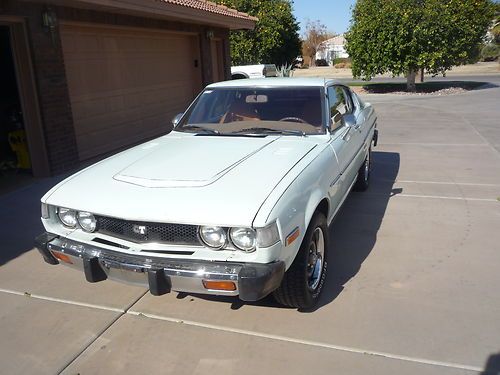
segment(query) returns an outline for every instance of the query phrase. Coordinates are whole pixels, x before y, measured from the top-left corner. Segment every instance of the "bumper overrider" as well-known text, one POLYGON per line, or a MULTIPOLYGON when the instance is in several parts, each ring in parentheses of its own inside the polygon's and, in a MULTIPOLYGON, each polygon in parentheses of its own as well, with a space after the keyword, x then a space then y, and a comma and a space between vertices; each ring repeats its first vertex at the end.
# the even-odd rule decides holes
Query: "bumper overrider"
POLYGON ((35 238, 35 245, 47 263, 54 265, 59 263, 58 257, 70 266, 83 270, 87 281, 93 283, 105 280, 109 278, 115 280, 148 286, 152 295, 163 295, 173 290, 181 292, 239 296, 242 301, 256 301, 266 296, 279 286, 285 272, 285 263, 280 261, 267 264, 247 263, 217 262, 156 257, 142 254, 132 254, 119 252, 71 240, 46 232, 35 238), (210 285, 216 285, 217 282, 234 283, 234 290, 222 290, 210 289, 210 285))

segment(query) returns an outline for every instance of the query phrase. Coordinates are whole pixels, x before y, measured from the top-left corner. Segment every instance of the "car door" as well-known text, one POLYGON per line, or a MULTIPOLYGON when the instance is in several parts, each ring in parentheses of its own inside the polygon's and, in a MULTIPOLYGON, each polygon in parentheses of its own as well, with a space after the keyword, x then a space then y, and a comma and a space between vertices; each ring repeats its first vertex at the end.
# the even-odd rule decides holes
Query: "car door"
POLYGON ((340 204, 342 199, 349 190, 357 174, 357 169, 355 166, 355 159, 358 154, 361 135, 356 126, 353 101, 350 96, 348 89, 340 85, 334 85, 327 88, 327 92, 329 111, 331 140, 330 144, 337 158, 340 170, 340 176, 338 181, 339 187, 334 196, 330 196, 333 205, 340 204))

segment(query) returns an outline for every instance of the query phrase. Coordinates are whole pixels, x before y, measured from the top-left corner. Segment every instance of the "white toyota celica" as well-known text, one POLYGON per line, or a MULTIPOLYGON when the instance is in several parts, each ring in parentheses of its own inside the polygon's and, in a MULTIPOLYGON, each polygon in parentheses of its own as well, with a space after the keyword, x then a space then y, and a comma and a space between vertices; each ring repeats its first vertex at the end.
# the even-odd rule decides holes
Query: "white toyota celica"
POLYGON ((370 174, 371 146, 377 142, 376 117, 374 110, 347 87, 335 81, 319 79, 268 78, 222 82, 207 86, 185 112, 175 117, 171 133, 117 154, 71 176, 50 190, 42 199, 42 221, 46 231, 36 239, 37 247, 49 264, 64 264, 82 270, 88 282, 99 282, 108 278, 148 286, 152 294, 161 295, 173 291, 237 296, 244 301, 256 301, 271 293, 283 305, 308 309, 317 302, 326 279, 328 258, 328 226, 351 190, 367 190, 370 174))

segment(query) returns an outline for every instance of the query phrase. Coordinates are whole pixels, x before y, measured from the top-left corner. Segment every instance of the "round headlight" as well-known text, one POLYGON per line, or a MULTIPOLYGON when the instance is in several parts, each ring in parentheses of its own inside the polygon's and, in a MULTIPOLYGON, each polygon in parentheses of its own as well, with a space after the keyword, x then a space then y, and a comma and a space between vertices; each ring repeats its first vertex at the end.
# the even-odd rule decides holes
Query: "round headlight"
POLYGON ((227 235, 225 231, 222 227, 212 226, 202 226, 199 230, 200 237, 204 244, 212 248, 219 249, 223 248, 227 242, 227 235))
POLYGON ((232 228, 230 231, 231 240, 236 247, 241 250, 248 252, 255 250, 256 244, 256 233, 254 229, 248 228, 232 228))
POLYGON ((68 227, 72 228, 76 227, 77 221, 76 215, 76 211, 66 208, 58 208, 58 214, 59 218, 64 225, 68 227))
POLYGON ((78 220, 79 223, 83 230, 89 232, 94 232, 96 228, 96 220, 93 214, 88 212, 78 212, 77 216, 78 220))

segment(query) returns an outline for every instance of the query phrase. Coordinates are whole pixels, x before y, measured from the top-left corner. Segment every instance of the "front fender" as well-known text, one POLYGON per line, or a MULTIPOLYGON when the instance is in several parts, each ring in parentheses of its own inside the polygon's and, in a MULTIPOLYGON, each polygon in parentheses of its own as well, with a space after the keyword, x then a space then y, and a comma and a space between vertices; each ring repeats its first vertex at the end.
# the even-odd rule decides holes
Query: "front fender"
POLYGON ((332 175, 339 174, 339 168, 331 148, 323 147, 315 152, 308 155, 297 164, 292 172, 285 177, 269 197, 260 209, 253 223, 255 227, 261 227, 277 220, 279 224, 281 242, 283 245, 279 260, 283 260, 288 268, 294 260, 299 249, 310 221, 316 209, 323 199, 328 199, 328 190, 332 175), (299 229, 299 236, 290 244, 286 243, 287 236, 299 229))
MULTIPOLYGON (((313 216, 321 202, 326 199, 329 208, 330 204, 329 199, 324 192, 319 189, 315 189, 311 194, 308 202, 306 207, 304 219, 305 227, 307 228, 313 216)), ((328 212, 324 214, 328 217, 328 212)))

